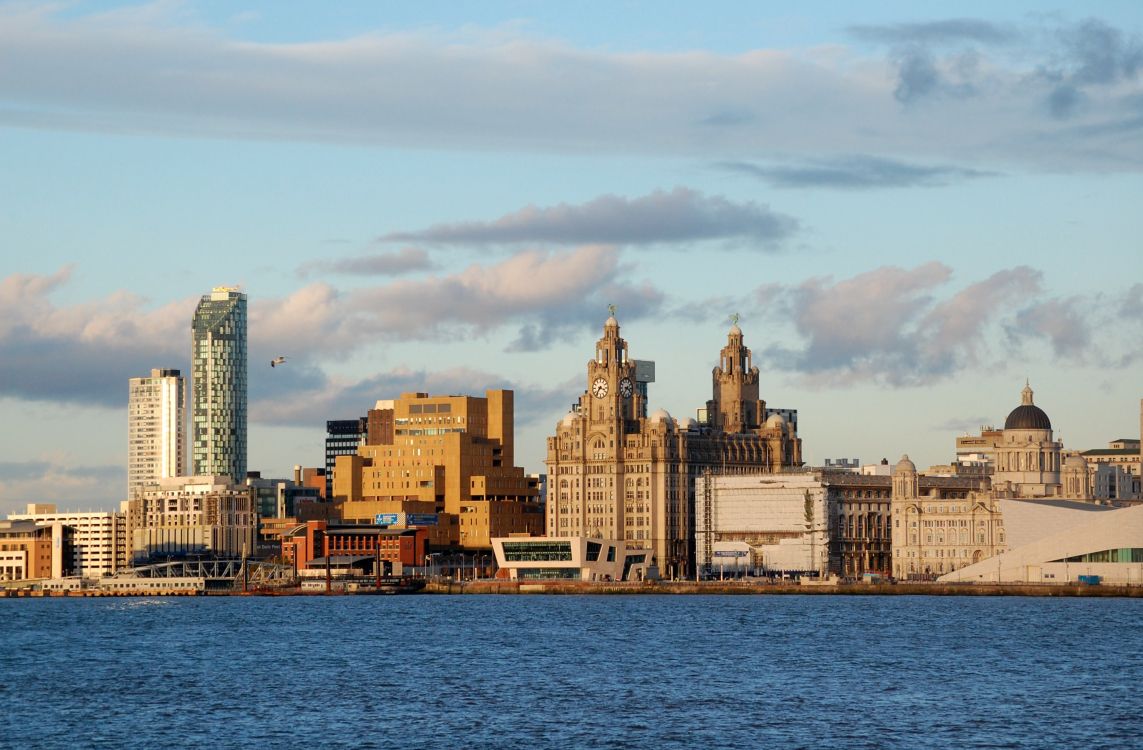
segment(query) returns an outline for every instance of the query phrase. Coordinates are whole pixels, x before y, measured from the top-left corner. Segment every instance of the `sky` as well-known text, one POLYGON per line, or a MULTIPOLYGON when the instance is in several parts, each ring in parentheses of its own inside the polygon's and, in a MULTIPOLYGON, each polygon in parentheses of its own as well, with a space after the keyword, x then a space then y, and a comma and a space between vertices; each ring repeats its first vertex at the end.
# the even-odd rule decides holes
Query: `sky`
POLYGON ((287 477, 295 464, 322 466, 325 420, 360 417, 378 400, 411 391, 481 395, 490 387, 516 390, 517 460, 530 472, 542 472, 546 437, 586 387, 586 366, 613 303, 632 357, 658 363, 649 406, 689 417, 711 397, 711 373, 736 312, 770 407, 798 408, 804 458, 914 459, 920 467, 952 460, 955 436, 1004 421, 1028 379, 1067 449, 1087 449, 1139 434, 1143 373, 1143 7, 1136 2, 1040 3, 821 3, 219 2, 0 2, 0 424, 0 514, 45 501, 70 509, 115 508, 125 494, 127 380, 161 367, 189 371, 191 318, 198 298, 218 285, 240 285, 250 300, 250 469, 287 477))

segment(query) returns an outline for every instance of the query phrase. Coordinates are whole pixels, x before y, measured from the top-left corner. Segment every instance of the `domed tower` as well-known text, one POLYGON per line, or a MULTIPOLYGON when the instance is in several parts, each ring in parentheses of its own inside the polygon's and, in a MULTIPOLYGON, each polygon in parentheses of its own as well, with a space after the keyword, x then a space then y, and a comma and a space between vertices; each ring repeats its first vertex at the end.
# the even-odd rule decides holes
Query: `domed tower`
POLYGON ((1009 483, 1018 497, 1045 497, 1059 494, 1061 467, 1060 461, 1061 443, 1054 441, 1051 422, 1047 414, 1039 407, 1034 404, 1033 391, 1027 383, 1021 393, 1021 404, 1011 411, 1005 422, 1002 437, 996 447, 996 461, 994 484, 1009 483))
POLYGON ((915 465, 909 458, 906 453, 895 466, 892 473, 892 500, 909 501, 917 499, 919 495, 919 483, 917 470, 915 465))
POLYGON ((719 365, 712 371, 713 397, 707 404, 707 411, 712 428, 730 433, 742 433, 757 429, 765 418, 765 402, 759 399, 759 369, 752 365, 751 352, 744 344, 742 332, 737 323, 737 315, 735 315, 728 336, 727 345, 721 350, 719 365))
POLYGON ((1087 463, 1083 456, 1077 454, 1068 457, 1064 463, 1062 474, 1062 493, 1064 497, 1071 499, 1089 499, 1091 495, 1091 481, 1087 463))

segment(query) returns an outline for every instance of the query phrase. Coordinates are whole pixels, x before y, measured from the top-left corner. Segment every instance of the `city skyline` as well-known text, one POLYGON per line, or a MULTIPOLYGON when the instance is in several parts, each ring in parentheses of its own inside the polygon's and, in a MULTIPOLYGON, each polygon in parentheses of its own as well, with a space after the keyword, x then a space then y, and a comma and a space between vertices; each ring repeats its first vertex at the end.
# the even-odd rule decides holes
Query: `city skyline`
POLYGON ((377 401, 413 391, 475 395, 496 387, 515 390, 518 464, 542 472, 546 438, 583 391, 582 373, 612 303, 633 358, 657 362, 648 407, 691 418, 711 398, 709 378, 736 312, 767 403, 798 408, 805 461, 912 457, 920 468, 952 460, 955 436, 1004 421, 1028 379, 1067 449, 1089 449, 1138 434, 1143 317, 1137 201, 1143 157, 1143 21, 1133 3, 1095 2, 1079 13, 1044 3, 961 4, 954 18, 898 2, 857 9, 827 2, 808 16, 730 2, 702 9, 678 3, 569 10, 521 3, 385 8, 203 3, 0 4, 0 55, 19 76, 0 76, 5 260, 0 279, 0 475, 0 514, 40 501, 67 507, 116 507, 126 485, 127 381, 157 368, 190 371, 191 318, 203 290, 237 284, 249 295, 249 468, 277 477, 324 461, 325 420, 357 418, 377 401))

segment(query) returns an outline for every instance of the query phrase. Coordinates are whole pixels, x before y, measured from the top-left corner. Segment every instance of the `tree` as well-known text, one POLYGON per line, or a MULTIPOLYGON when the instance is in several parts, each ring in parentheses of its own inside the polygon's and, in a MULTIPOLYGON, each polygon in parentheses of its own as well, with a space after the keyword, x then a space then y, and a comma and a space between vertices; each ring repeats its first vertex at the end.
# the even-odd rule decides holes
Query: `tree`
POLYGON ((814 521, 815 519, 813 497, 808 489, 804 492, 804 516, 806 524, 806 529, 810 539, 811 553, 811 560, 816 569, 817 568, 816 551, 814 531, 814 521))

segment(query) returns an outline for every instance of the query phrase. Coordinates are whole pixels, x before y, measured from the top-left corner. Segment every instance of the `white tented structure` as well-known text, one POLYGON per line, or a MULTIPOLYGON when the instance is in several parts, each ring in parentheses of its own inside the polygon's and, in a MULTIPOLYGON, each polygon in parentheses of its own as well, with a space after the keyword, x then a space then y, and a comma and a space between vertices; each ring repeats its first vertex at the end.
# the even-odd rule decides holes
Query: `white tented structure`
POLYGON ((1117 507, 1065 500, 1024 500, 1006 499, 999 502, 1009 537, 1009 551, 955 571, 940 578, 942 582, 1070 583, 1082 580, 1101 583, 1143 585, 1143 506, 1117 507))
POLYGON ((827 489, 816 476, 808 474, 767 474, 700 477, 696 490, 695 531, 695 552, 700 574, 709 577, 732 575, 825 575, 829 556, 827 489))

